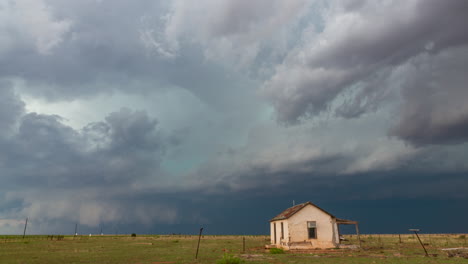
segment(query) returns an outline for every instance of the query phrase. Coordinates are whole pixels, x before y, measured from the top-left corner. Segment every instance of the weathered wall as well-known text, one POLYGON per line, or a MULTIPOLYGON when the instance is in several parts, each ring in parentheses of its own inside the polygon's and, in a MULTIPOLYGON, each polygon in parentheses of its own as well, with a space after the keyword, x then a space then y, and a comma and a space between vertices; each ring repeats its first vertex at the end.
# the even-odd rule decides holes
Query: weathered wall
POLYGON ((329 215, 325 213, 321 210, 311 205, 308 205, 288 219, 289 240, 291 248, 294 248, 296 243, 298 248, 310 247, 315 248, 332 248, 338 246, 339 240, 335 220, 329 215), (308 234, 307 221, 316 221, 317 237, 316 239, 308 239, 308 234))
POLYGON ((289 229, 287 220, 281 220, 279 221, 275 221, 270 223, 270 232, 271 244, 280 246, 281 245, 286 245, 289 241, 289 229), (284 233, 283 234, 283 238, 281 238, 281 223, 283 223, 283 229, 284 233), (275 241, 275 237, 274 239, 275 231, 274 233, 275 223, 276 225, 276 244, 275 241))
POLYGON ((289 231, 288 222, 286 219, 285 221, 281 221, 283 222, 284 230, 284 236, 281 240, 281 245, 287 245, 289 241, 289 236, 290 238, 289 231))
POLYGON ((271 245, 274 245, 275 243, 274 234, 275 236, 274 229, 275 226, 273 222, 270 222, 270 231, 271 245))

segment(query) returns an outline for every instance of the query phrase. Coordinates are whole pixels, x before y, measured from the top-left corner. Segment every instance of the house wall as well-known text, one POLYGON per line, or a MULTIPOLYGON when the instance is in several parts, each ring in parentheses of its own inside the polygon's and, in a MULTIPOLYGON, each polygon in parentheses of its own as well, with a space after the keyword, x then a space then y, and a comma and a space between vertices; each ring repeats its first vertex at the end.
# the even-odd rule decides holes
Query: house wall
POLYGON ((333 235, 334 233, 333 241, 336 247, 339 243, 340 245, 340 236, 338 224, 336 224, 336 219, 333 219, 333 235))
POLYGON ((275 245, 275 241, 274 236, 275 234, 274 229, 275 227, 274 222, 270 222, 270 233, 271 245, 275 245))
POLYGON ((311 205, 307 205, 288 219, 289 243, 289 248, 331 248, 336 247, 339 243, 338 231, 335 219, 321 210, 311 205), (315 221, 316 225, 317 239, 308 239, 308 233, 307 222, 309 221, 315 221))
POLYGON ((273 245, 282 246, 286 246, 289 241, 289 236, 290 238, 289 231, 288 220, 280 220, 280 221, 276 221, 270 222, 270 232, 271 244, 273 245), (281 238, 281 223, 283 223, 283 238, 281 238), (276 225, 276 244, 275 242, 274 234, 275 235, 274 229, 276 225))

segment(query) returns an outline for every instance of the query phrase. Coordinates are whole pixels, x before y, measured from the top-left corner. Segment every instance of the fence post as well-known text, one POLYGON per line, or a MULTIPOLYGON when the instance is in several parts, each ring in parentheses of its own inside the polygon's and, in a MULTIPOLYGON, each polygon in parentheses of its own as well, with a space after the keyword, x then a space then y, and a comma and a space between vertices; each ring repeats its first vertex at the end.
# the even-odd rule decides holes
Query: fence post
POLYGON ((419 237, 418 233, 417 232, 421 231, 418 229, 409 229, 409 231, 413 231, 419 241, 419 242, 423 248, 425 252, 425 256, 429 256, 427 251, 424 245, 419 237))
POLYGON ((203 229, 204 228, 200 228, 199 237, 197 248, 196 253, 195 259, 197 259, 199 250, 200 242, 203 229))
POLYGON ((75 227, 74 239, 77 235, 77 231, 78 225, 76 222, 75 227))
POLYGON ((243 237, 243 253, 245 253, 245 237, 243 237))
POLYGON ((26 231, 28 220, 28 218, 26 218, 24 230, 23 235, 23 240, 25 237, 26 231))

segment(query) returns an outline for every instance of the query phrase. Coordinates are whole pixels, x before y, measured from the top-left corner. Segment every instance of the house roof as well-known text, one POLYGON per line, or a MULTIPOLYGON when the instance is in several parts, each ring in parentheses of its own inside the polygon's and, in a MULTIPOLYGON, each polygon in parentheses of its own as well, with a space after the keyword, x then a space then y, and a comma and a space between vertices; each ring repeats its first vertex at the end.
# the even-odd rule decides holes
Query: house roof
POLYGON ((289 218, 302 209, 308 205, 311 205, 322 211, 327 214, 333 218, 337 218, 336 217, 323 209, 314 204, 310 202, 306 202, 306 203, 299 204, 292 207, 288 208, 270 220, 270 222, 274 221, 287 219, 289 218))

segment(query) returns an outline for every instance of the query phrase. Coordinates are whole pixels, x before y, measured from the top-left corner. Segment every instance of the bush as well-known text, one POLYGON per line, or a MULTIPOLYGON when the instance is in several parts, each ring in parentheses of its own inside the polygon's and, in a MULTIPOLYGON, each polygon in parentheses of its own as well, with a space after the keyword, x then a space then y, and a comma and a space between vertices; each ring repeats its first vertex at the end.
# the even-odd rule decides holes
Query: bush
POLYGON ((461 235, 460 234, 459 239, 465 239, 467 237, 465 235, 461 235))
POLYGON ((217 264, 238 264, 243 263, 242 259, 239 258, 225 253, 222 259, 217 260, 216 263, 217 264))
POLYGON ((132 232, 131 237, 136 237, 136 235, 137 234, 133 233, 132 232))
POLYGON ((284 250, 280 248, 271 248, 270 251, 271 254, 283 254, 284 252, 284 250))

